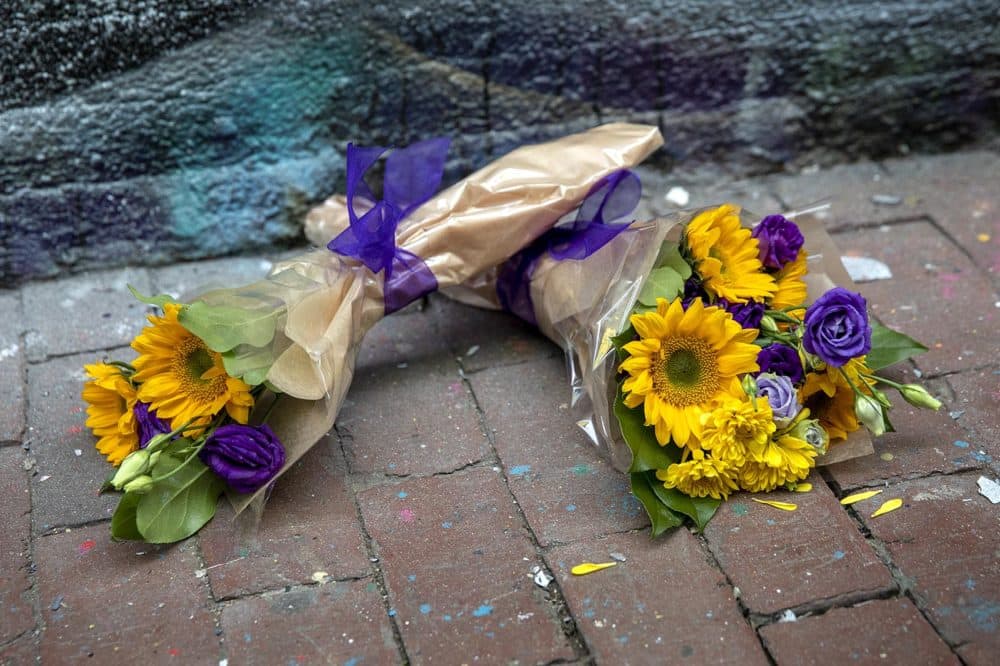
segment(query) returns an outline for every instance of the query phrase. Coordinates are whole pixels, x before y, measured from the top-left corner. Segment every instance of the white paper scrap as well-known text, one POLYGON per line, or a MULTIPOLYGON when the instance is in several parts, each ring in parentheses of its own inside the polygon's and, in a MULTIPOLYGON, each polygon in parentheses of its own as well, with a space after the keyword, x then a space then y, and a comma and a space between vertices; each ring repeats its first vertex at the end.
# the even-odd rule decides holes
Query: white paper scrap
POLYGON ((679 186, 675 186, 670 188, 670 189, 665 196, 665 199, 670 202, 682 207, 687 205, 690 200, 689 192, 684 188, 679 186))
POLYGON ((979 493, 988 499, 992 504, 1000 504, 1000 483, 999 483, 984 476, 980 476, 977 481, 979 493))
POLYGON ((547 588, 554 578, 545 570, 540 566, 537 565, 532 568, 532 572, 534 583, 540 587, 547 588))
POLYGON ((891 279, 892 275, 890 268, 884 263, 878 260, 867 257, 841 256, 841 261, 853 281, 860 283, 882 280, 891 279))

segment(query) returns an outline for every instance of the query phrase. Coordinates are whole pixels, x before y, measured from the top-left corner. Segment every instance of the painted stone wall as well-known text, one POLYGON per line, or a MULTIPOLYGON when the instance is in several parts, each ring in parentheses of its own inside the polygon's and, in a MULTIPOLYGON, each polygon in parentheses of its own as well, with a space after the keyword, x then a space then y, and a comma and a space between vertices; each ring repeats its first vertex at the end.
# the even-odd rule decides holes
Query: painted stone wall
POLYGON ((814 160, 827 162, 913 150, 940 150, 996 135, 1000 117, 1000 37, 995 0, 869 2, 700 0, 548 3, 523 1, 437 0, 422 3, 292 0, 107 0, 70 4, 59 0, 8 0, 0 16, 0 285, 99 265, 166 261, 282 247, 299 241, 302 215, 311 203, 342 188, 345 142, 399 144, 441 133, 454 137, 450 180, 521 144, 619 118, 660 124, 668 144, 656 160, 664 168, 713 164, 730 174, 765 171, 814 160))

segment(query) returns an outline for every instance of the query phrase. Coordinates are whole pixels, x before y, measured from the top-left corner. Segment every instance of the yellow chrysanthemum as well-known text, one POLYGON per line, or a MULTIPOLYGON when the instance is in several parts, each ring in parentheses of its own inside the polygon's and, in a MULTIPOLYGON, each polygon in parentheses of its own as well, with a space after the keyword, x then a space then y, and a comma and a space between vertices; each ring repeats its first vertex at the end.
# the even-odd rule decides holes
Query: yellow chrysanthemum
POLYGON ((740 488, 752 492, 765 492, 773 490, 792 481, 804 480, 815 465, 816 449, 806 441, 785 433, 768 442, 764 446, 754 450, 737 472, 740 488))
POLYGON ((759 245, 757 239, 752 237, 751 230, 741 226, 738 207, 726 204, 717 208, 700 213, 688 225, 685 232, 686 245, 696 264, 698 274, 702 277, 705 290, 717 298, 724 298, 731 303, 745 303, 752 299, 763 300, 769 299, 776 291, 775 279, 765 271, 759 257, 759 245))
POLYGON ((728 400, 711 412, 703 416, 702 448, 712 451, 713 457, 724 460, 738 466, 743 462, 750 447, 755 446, 760 447, 766 444, 777 428, 773 420, 773 414, 765 395, 753 400, 746 398, 739 400, 728 400))
POLYGON ((178 321, 179 304, 165 304, 163 317, 149 315, 151 325, 133 340, 132 347, 140 354, 133 364, 136 369, 134 380, 139 383, 138 399, 149 404, 161 419, 170 420, 171 428, 177 428, 190 420, 203 425, 224 408, 231 418, 240 423, 246 423, 253 403, 249 385, 237 378, 230 377, 225 371, 220 354, 209 350, 202 340, 185 329, 178 321))
POLYGON ((84 365, 85 372, 92 379, 85 383, 82 392, 82 399, 88 403, 86 424, 98 439, 96 446, 97 450, 104 455, 111 464, 117 466, 130 453, 138 449, 138 440, 137 423, 133 410, 137 398, 135 390, 117 367, 103 363, 84 365))
POLYGON ((674 488, 691 497, 711 497, 715 499, 726 499, 730 493, 738 489, 735 479, 735 470, 728 462, 707 457, 699 448, 691 452, 691 458, 684 462, 670 465, 666 470, 656 470, 656 476, 668 490, 674 488))
POLYGON ((721 399, 744 395, 738 378, 741 374, 758 370, 756 359, 759 349, 751 343, 757 336, 756 329, 743 329, 723 308, 705 307, 700 299, 695 299, 686 311, 678 297, 671 303, 659 298, 656 311, 633 315, 631 321, 640 339, 623 346, 629 357, 619 367, 630 375, 623 383, 624 401, 630 409, 643 404, 646 425, 653 426, 657 440, 662 446, 672 440, 679 446, 692 445, 701 437, 701 414, 714 408, 721 399))
MULTIPOLYGON (((779 310, 788 307, 802 305, 807 300, 807 287, 803 278, 807 272, 807 253, 801 249, 798 256, 774 274, 776 285, 776 290, 770 302, 770 308, 779 310)), ((805 308, 788 313, 801 319, 804 315, 805 308)))

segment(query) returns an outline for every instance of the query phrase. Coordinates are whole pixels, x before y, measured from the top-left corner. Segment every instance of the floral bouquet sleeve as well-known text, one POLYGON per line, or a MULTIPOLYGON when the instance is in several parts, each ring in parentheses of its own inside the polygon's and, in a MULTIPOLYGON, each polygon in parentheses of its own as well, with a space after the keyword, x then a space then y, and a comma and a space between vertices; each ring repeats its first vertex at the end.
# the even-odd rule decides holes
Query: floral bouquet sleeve
POLYGON ((882 368, 925 350, 922 345, 871 320, 864 297, 855 292, 831 239, 811 217, 796 221, 776 214, 757 220, 731 204, 657 220, 629 223, 629 213, 638 200, 638 180, 626 173, 617 173, 602 181, 585 201, 574 224, 558 226, 504 264, 447 293, 464 302, 507 309, 535 325, 566 350, 570 363, 572 402, 582 428, 619 469, 630 474, 633 492, 650 515, 654 536, 690 518, 700 530, 722 502, 736 490, 762 492, 794 486, 805 479, 813 467, 872 453, 870 434, 880 435, 891 428, 885 387, 896 389, 911 404, 936 409, 941 404, 918 385, 901 385, 877 374, 882 368))
POLYGON ((117 469, 104 488, 124 493, 112 520, 112 536, 161 543, 177 541, 191 535, 213 517, 219 495, 226 490, 238 512, 253 504, 260 509, 271 483, 318 441, 332 426, 350 384, 361 339, 375 322, 431 291, 461 283, 504 261, 546 231, 561 215, 577 207, 595 183, 612 172, 639 163, 663 142, 656 127, 614 123, 544 144, 518 149, 438 194, 448 146, 447 139, 426 140, 388 155, 380 195, 366 181, 366 175, 385 149, 348 147, 346 197, 340 200, 344 223, 327 246, 277 264, 266 279, 248 286, 212 291, 185 305, 166 296, 140 297, 161 311, 131 344, 138 356, 130 363, 114 361, 89 365, 83 396, 88 405, 88 425, 98 439, 97 447, 117 469))

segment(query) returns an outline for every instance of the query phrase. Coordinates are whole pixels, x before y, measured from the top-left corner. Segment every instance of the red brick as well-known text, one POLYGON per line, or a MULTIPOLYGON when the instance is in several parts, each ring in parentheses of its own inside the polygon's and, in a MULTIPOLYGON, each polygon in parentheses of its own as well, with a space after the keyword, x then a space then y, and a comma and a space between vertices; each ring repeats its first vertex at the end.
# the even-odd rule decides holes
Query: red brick
POLYGON ((580 428, 568 407, 569 383, 562 359, 548 358, 515 366, 490 369, 471 376, 470 380, 478 400, 486 415, 487 424, 495 433, 495 447, 506 468, 510 486, 540 543, 544 546, 554 543, 565 543, 597 535, 637 528, 647 524, 645 513, 631 494, 627 475, 616 471, 602 456, 580 428))
POLYGON ((952 645, 964 644, 969 651, 984 650, 996 655, 1000 650, 1000 511, 977 492, 976 473, 911 480, 893 486, 876 498, 857 507, 873 536, 884 542, 894 563, 906 579, 912 581, 912 591, 921 607, 942 636, 952 645), (878 518, 869 518, 870 513, 882 502, 893 497, 905 499, 903 508, 878 518))
POLYGON ((809 477, 814 489, 807 493, 775 492, 757 495, 739 494, 730 497, 706 528, 705 537, 720 565, 735 586, 740 588, 743 602, 751 611, 766 614, 837 598, 858 598, 892 589, 894 585, 890 574, 861 535, 846 511, 818 475, 809 477), (752 497, 794 503, 798 507, 796 511, 788 512, 753 502, 752 497))
POLYGON ((957 422, 969 431, 969 447, 964 452, 981 463, 991 464, 995 470, 1000 470, 1000 411, 996 408, 1000 401, 1000 370, 993 368, 950 375, 947 380, 955 395, 951 408, 961 412, 957 422))
POLYGON ((164 662, 174 659, 196 663, 215 662, 219 653, 218 639, 214 634, 214 619, 209 609, 207 587, 195 575, 198 565, 195 542, 190 540, 169 548, 158 548, 144 544, 111 542, 106 523, 39 538, 35 550, 39 596, 45 627, 41 640, 42 663, 65 663, 93 657, 95 663, 164 662))
POLYGON ((957 664, 961 663, 913 605, 906 598, 873 601, 849 608, 835 608, 820 616, 799 618, 794 622, 783 622, 762 627, 759 632, 776 664, 787 664, 824 666, 828 664, 867 663, 902 664, 906 663, 933 664, 957 664))
POLYGON ((499 473, 486 469, 476 469, 443 476, 409 479, 397 485, 371 488, 359 494, 364 519, 380 559, 391 602, 407 653, 414 663, 510 663, 533 663, 572 658, 574 654, 542 591, 529 576, 532 566, 540 563, 499 473))
POLYGON ((363 576, 369 574, 369 564, 353 499, 347 486, 345 465, 335 440, 329 437, 322 440, 278 481, 266 505, 258 531, 243 536, 241 526, 249 517, 242 516, 234 522, 232 510, 224 499, 220 504, 219 513, 200 534, 201 547, 213 593, 217 599, 235 597, 290 585, 309 583, 315 571, 323 571, 335 579, 363 576))
POLYGON ((431 360, 436 361, 451 360, 453 356, 442 336, 438 334, 433 317, 429 312, 420 310, 414 305, 402 312, 395 313, 378 321, 365 336, 360 348, 356 366, 360 369, 376 369, 385 366, 395 367, 401 364, 408 364, 431 360))
POLYGON ((684 529, 679 529, 653 541, 645 532, 635 532, 594 539, 552 549, 546 556, 576 621, 578 628, 598 663, 616 664, 639 663, 676 663, 686 659, 694 663, 768 664, 767 660, 751 628, 742 615, 723 574, 711 566, 697 539, 684 529), (571 576, 571 566, 586 561, 612 561, 608 553, 620 553, 627 559, 613 568, 584 576, 571 576))
POLYGON ((20 337, 24 327, 22 319, 21 301, 18 294, 9 292, 0 292, 0 405, 4 406, 0 411, 0 445, 20 442, 25 425, 25 351, 20 337))
POLYGON ((836 240, 845 254, 867 256, 886 262, 893 274, 893 279, 862 284, 858 288, 868 298, 872 313, 887 325, 923 342, 931 350, 914 358, 923 373, 940 374, 977 366, 992 361, 991 355, 1000 343, 997 324, 1000 319, 1000 310, 995 307, 997 296, 985 275, 948 239, 926 221, 889 226, 885 231, 871 229, 836 235, 836 240))
POLYGON ((221 621, 225 638, 225 651, 231 664, 299 664, 322 663, 351 664, 391 664, 399 661, 399 654, 394 642, 391 626, 375 583, 364 580, 297 588, 284 592, 236 600, 224 606, 221 621))
POLYGON ((30 500, 27 476, 22 464, 25 457, 20 448, 0 449, 0 525, 4 526, 0 534, 0 645, 35 627, 34 610, 30 595, 31 584, 28 573, 30 554, 30 500))
POLYGON ((38 662, 38 651, 37 638, 34 634, 23 636, 11 643, 0 646, 0 666, 23 666, 29 664, 34 664, 38 662))

